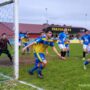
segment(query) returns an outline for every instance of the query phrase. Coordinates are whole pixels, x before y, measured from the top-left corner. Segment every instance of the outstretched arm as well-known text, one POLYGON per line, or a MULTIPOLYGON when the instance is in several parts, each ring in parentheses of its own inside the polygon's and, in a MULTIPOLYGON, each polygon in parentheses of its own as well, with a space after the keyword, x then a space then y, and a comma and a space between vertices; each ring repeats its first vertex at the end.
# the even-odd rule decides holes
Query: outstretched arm
POLYGON ((46 50, 46 55, 49 55, 49 53, 47 49, 46 50))
POLYGON ((27 48, 35 44, 37 42, 33 42, 31 43, 22 49, 22 53, 24 53, 27 48))
POLYGON ((52 48, 55 53, 61 58, 61 54, 59 53, 55 47, 54 45, 52 48))
POLYGON ((42 40, 42 38, 38 38, 36 39, 28 45, 22 49, 22 53, 23 52, 29 47, 33 45, 41 42, 42 40))
POLYGON ((12 45, 11 45, 9 40, 7 40, 9 46, 12 48, 12 45))

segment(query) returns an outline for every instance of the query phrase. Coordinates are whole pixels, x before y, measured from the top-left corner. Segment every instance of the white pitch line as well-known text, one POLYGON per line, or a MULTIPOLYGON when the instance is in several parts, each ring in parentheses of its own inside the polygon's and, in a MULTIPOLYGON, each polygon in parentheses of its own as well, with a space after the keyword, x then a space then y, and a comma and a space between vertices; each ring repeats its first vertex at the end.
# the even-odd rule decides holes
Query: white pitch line
POLYGON ((45 90, 42 88, 40 88, 32 84, 28 83, 24 81, 18 81, 19 83, 24 84, 28 86, 30 86, 37 89, 38 90, 45 90))
MULTIPOLYGON (((28 83, 27 82, 18 80, 17 82, 18 82, 25 85, 29 86, 33 88, 36 88, 38 90, 44 90, 44 89, 36 86, 32 84, 28 83)), ((1 76, 8 79, 13 80, 14 80, 14 79, 8 76, 1 73, 0 72, 0 76, 1 76)))
POLYGON ((0 76, 1 76, 8 79, 12 80, 14 79, 10 77, 1 73, 0 72, 0 76))

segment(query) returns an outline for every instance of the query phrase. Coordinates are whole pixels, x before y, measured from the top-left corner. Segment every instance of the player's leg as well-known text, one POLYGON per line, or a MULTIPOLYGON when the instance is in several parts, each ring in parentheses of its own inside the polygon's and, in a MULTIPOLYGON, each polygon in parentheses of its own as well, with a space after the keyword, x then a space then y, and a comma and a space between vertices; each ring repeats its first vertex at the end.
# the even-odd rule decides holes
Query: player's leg
POLYGON ((21 49, 21 41, 19 41, 19 49, 21 49))
POLYGON ((87 69, 86 64, 87 66, 90 62, 90 59, 89 59, 85 61, 84 64, 84 69, 86 70, 87 69))
POLYGON ((11 63, 12 61, 12 57, 9 50, 6 50, 5 52, 8 57, 9 57, 11 63))
POLYGON ((67 48, 66 50, 65 44, 62 44, 62 54, 65 59, 67 48))
POLYGON ((33 75, 34 71, 36 71, 38 69, 40 61, 39 60, 36 54, 37 53, 34 53, 35 61, 34 67, 33 68, 29 70, 29 74, 33 75))
POLYGON ((2 53, 2 52, 1 48, 0 51, 0 57, 2 53))
POLYGON ((38 73, 38 77, 40 78, 44 78, 43 77, 42 73, 43 67, 44 69, 47 63, 47 59, 46 61, 45 56, 43 53, 37 53, 37 55, 40 61, 38 71, 37 69, 38 73))
MULTIPOLYGON (((27 53, 29 53, 29 48, 27 48, 27 53)), ((27 44, 29 43, 25 43, 25 46, 29 45, 27 44)))
POLYGON ((87 45, 83 45, 83 59, 84 61, 86 56, 87 50, 87 45))
POLYGON ((87 47, 87 54, 90 54, 90 43, 87 47))
POLYGON ((39 78, 43 78, 42 70, 43 70, 45 66, 44 62, 41 62, 41 64, 40 62, 38 66, 40 67, 37 69, 38 76, 39 78))
POLYGON ((67 49, 66 54, 68 58, 70 55, 70 50, 68 45, 66 48, 67 49))
POLYGON ((63 47, 64 49, 63 44, 58 44, 58 45, 61 50, 61 52, 60 52, 62 57, 64 57, 64 54, 63 47))

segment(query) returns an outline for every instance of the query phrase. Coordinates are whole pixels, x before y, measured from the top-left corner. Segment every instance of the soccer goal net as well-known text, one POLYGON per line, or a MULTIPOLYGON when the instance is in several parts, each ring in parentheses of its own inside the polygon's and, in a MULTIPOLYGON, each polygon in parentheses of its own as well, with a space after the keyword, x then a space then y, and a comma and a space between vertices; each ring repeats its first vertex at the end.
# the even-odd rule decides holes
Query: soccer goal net
POLYGON ((19 27, 18 22, 18 3, 17 1, 19 0, 0 0, 0 43, 1 41, 0 46, 0 80, 1 78, 0 82, 4 77, 5 80, 9 78, 5 77, 7 76, 14 77, 16 79, 18 79, 19 76, 18 71, 19 73, 18 56, 18 25, 19 27), (8 41, 9 40, 10 44, 9 45, 8 41), (6 44, 7 42, 8 44, 8 45, 6 44), (7 39, 8 39, 7 41, 6 39, 7 39), (5 76, 3 75, 7 75, 5 76))

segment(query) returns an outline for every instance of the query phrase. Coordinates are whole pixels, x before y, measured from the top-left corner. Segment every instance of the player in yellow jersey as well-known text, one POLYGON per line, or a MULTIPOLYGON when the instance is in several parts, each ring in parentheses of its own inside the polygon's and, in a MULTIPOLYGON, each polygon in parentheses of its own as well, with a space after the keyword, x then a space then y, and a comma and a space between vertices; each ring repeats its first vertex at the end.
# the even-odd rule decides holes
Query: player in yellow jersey
MULTIPOLYGON (((27 46, 29 41, 29 39, 26 33, 21 39, 21 40, 23 47, 27 46)), ((29 53, 29 48, 26 49, 27 53, 29 53)))
POLYGON ((46 66, 47 62, 46 58, 45 57, 44 53, 48 47, 48 46, 52 47, 53 51, 61 58, 63 59, 63 57, 61 57, 61 56, 55 47, 54 44, 53 40, 51 39, 52 35, 52 31, 50 30, 45 30, 45 35, 47 36, 43 37, 40 37, 36 39, 35 40, 35 41, 28 45, 24 48, 23 49, 22 51, 24 52, 28 47, 32 46, 33 48, 35 60, 35 64, 33 68, 29 71, 29 74, 33 75, 34 71, 38 70, 36 71, 38 71, 38 76, 39 78, 43 78, 42 71, 45 66, 46 66))

